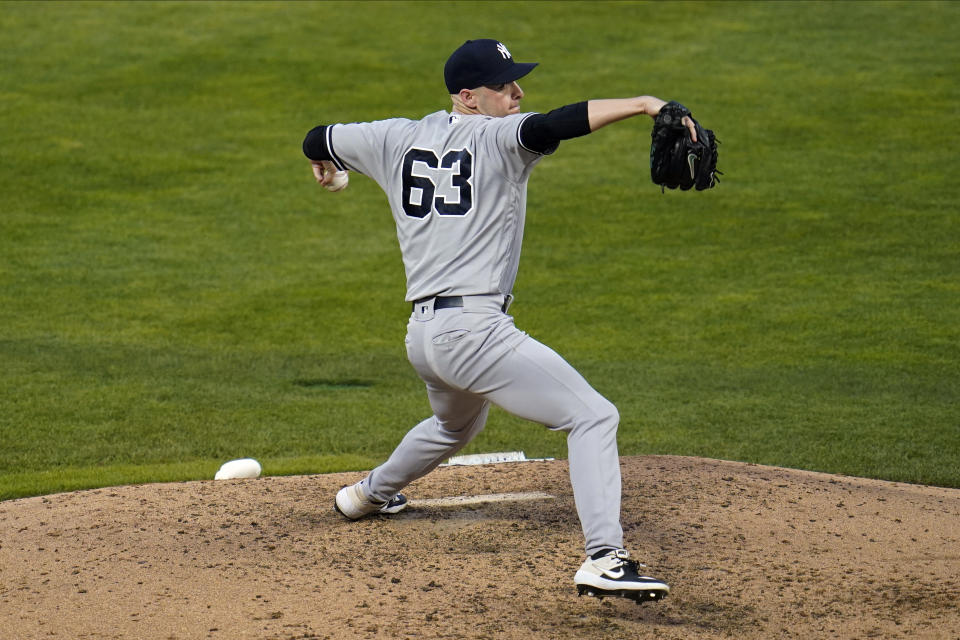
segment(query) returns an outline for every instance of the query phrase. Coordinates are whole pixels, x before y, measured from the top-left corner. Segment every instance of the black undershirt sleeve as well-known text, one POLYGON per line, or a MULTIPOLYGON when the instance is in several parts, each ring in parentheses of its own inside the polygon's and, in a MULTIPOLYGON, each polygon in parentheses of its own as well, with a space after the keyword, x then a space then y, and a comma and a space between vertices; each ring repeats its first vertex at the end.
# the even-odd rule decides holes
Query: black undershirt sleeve
POLYGON ((587 102, 585 101, 564 106, 544 114, 535 114, 525 119, 519 128, 519 138, 522 145, 526 148, 537 153, 548 154, 555 151, 560 141, 585 135, 590 133, 587 102))
POLYGON ((308 132, 303 142, 303 151, 306 157, 314 161, 333 160, 331 155, 326 142, 326 125, 321 125, 308 132))

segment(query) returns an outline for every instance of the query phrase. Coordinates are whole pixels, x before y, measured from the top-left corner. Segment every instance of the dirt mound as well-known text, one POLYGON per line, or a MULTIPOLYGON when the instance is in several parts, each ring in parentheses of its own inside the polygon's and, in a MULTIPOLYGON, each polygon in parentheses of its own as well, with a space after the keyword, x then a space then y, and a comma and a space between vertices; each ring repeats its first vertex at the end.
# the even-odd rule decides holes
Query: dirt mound
POLYGON ((622 516, 628 547, 673 589, 666 601, 639 606, 627 600, 578 598, 571 579, 582 558, 582 541, 564 461, 442 468, 408 488, 412 508, 395 516, 348 523, 331 510, 335 489, 363 477, 359 473, 146 485, 70 493, 0 503, 0 636, 7 638, 590 638, 960 638, 960 491, 884 482, 728 462, 660 456, 623 458, 624 495, 622 516), (496 501, 463 500, 449 505, 439 497, 511 494, 496 501))

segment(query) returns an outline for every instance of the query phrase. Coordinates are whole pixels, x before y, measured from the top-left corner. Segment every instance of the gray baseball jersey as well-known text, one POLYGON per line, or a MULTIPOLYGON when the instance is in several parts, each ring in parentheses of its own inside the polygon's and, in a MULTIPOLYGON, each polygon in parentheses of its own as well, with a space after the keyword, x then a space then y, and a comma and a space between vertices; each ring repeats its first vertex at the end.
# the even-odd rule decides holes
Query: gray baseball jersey
POLYGON ((500 118, 438 111, 418 121, 392 119, 373 122, 332 125, 327 130, 327 144, 337 168, 354 170, 375 180, 387 194, 396 225, 406 273, 408 301, 439 295, 511 294, 516 279, 525 220, 526 188, 529 172, 542 156, 524 148, 517 134, 522 121, 533 114, 516 114, 500 118))
POLYGON ((623 534, 619 519, 621 489, 616 435, 620 414, 570 364, 548 347, 518 330, 503 306, 515 283, 525 221, 526 187, 530 172, 542 155, 525 148, 519 135, 521 123, 534 114, 516 114, 497 118, 440 111, 417 121, 398 119, 328 126, 324 130, 324 148, 338 168, 357 171, 374 179, 387 194, 395 221, 407 276, 407 300, 416 301, 406 336, 407 357, 425 383, 433 414, 410 430, 385 463, 373 470, 362 482, 368 497, 384 502, 468 444, 484 428, 491 402, 514 414, 567 434, 571 483, 589 554, 623 546, 623 534), (460 306, 435 308, 435 296, 461 296, 460 306))

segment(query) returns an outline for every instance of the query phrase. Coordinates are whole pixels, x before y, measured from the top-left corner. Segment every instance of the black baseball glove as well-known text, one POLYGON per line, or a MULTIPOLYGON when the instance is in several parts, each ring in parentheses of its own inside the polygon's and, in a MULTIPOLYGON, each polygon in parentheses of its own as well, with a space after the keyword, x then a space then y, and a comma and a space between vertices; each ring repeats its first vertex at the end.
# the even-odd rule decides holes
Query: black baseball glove
POLYGON ((695 186, 696 190, 702 190, 714 187, 719 180, 717 174, 722 174, 716 167, 718 156, 717 141, 712 130, 702 128, 698 122, 693 119, 688 109, 675 101, 671 101, 662 107, 654 121, 650 154, 651 180, 663 188, 687 190, 695 186), (693 142, 687 128, 682 122, 683 116, 690 116, 696 128, 697 141, 693 142))

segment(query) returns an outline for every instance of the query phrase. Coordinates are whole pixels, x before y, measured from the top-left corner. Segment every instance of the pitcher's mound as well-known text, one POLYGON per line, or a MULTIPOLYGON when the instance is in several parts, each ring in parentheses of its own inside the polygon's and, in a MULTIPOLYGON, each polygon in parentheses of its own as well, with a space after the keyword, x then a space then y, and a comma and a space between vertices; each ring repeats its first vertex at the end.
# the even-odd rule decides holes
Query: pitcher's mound
POLYGON ((7 638, 230 638, 532 638, 555 639, 609 638, 740 639, 801 638, 959 638, 960 629, 960 490, 933 488, 702 459, 656 456, 623 458, 623 522, 628 549, 673 588, 666 601, 640 606, 623 599, 578 598, 571 578, 584 557, 565 461, 441 468, 407 488, 411 507, 399 514, 350 523, 332 511, 335 490, 362 477, 360 473, 147 485, 79 492, 0 503, 0 636, 7 638))

